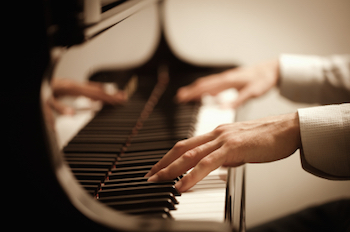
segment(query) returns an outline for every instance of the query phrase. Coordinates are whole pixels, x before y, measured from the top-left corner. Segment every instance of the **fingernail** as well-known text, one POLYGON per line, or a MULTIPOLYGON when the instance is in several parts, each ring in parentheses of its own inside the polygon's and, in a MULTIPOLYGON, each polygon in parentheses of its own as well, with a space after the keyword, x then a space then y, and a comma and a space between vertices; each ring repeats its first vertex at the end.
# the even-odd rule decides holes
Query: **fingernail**
POLYGON ((151 176, 150 179, 149 177, 147 181, 153 182, 157 182, 159 179, 160 178, 156 175, 151 176))

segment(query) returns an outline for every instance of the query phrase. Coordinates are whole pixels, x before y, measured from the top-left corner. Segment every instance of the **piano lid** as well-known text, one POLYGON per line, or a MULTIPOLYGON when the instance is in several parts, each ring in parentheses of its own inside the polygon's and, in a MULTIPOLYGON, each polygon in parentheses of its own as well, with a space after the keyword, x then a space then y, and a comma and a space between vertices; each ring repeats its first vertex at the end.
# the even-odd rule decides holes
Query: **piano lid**
POLYGON ((155 3, 159 0, 87 0, 63 1, 51 0, 44 4, 49 18, 47 31, 53 46, 70 46, 82 43, 103 32, 119 22, 132 15, 144 8, 155 3))
POLYGON ((56 66, 53 75, 57 78, 69 78, 81 82, 86 80, 94 73, 99 70, 124 70, 134 68, 142 65, 150 59, 157 47, 160 39, 161 30, 160 25, 160 18, 156 1, 143 1, 139 4, 135 4, 140 1, 127 1, 115 7, 116 9, 125 8, 127 9, 89 27, 82 29, 82 33, 90 34, 90 29, 99 33, 91 38, 90 37, 83 43, 74 45, 65 50, 62 56, 56 66), (107 23, 113 18, 113 26, 107 23), (129 2, 135 3, 130 6, 129 2))

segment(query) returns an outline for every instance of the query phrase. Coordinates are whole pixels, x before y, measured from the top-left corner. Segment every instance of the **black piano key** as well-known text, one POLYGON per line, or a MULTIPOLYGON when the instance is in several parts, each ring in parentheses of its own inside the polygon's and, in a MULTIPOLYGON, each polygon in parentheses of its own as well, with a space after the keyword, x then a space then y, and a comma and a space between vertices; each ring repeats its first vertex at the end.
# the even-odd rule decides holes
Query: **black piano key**
POLYGON ((74 173, 74 176, 79 180, 98 180, 103 181, 105 179, 106 175, 107 174, 99 173, 74 173))
POLYGON ((173 185, 159 185, 155 186, 135 187, 125 188, 115 189, 99 190, 97 193, 100 197, 117 196, 133 194, 142 194, 153 193, 170 192, 176 196, 180 196, 181 195, 173 185))
POLYGON ((155 159, 159 160, 163 157, 165 153, 161 153, 163 154, 148 155, 136 156, 122 156, 119 158, 118 159, 119 162, 132 161, 139 161, 144 160, 155 159))
POLYGON ((123 158, 132 157, 138 157, 150 155, 163 154, 163 155, 167 153, 168 151, 168 149, 161 149, 159 150, 140 151, 136 151, 134 152, 126 151, 120 154, 120 158, 125 159, 123 158))
POLYGON ((173 203, 174 204, 179 204, 179 203, 173 194, 169 192, 163 192, 162 193, 158 193, 138 194, 134 194, 122 196, 116 196, 99 198, 97 199, 101 202, 121 202, 135 200, 139 200, 158 199, 162 199, 160 198, 166 199, 170 199, 173 203))
POLYGON ((109 116, 110 117, 103 117, 100 115, 99 115, 87 124, 86 126, 101 125, 119 125, 130 126, 134 126, 136 121, 138 120, 138 115, 133 114, 135 113, 128 113, 130 114, 123 113, 125 114, 120 114, 120 117, 118 117, 118 114, 114 114, 109 116))
POLYGON ((111 117, 111 115, 125 115, 123 114, 139 115, 141 112, 142 108, 145 103, 146 102, 135 102, 135 100, 133 99, 129 99, 128 104, 123 105, 122 107, 118 106, 116 107, 114 106, 113 105, 111 109, 110 106, 105 106, 97 113, 96 118, 107 117, 111 117))
POLYGON ((93 132, 95 133, 97 131, 105 131, 103 132, 109 131, 118 132, 118 134, 127 135, 133 128, 134 127, 126 126, 120 125, 122 126, 113 125, 107 126, 107 125, 105 126, 94 126, 86 127, 78 133, 80 134, 84 134, 86 132, 93 132))
POLYGON ((96 119, 107 117, 119 116, 128 115, 138 117, 138 115, 140 115, 143 105, 144 107, 145 102, 136 102, 132 100, 134 99, 130 99, 127 104, 122 107, 108 108, 110 106, 104 106, 101 111, 98 112, 95 118, 96 119))
POLYGON ((101 180, 93 180, 89 179, 91 180, 78 180, 80 185, 86 189, 91 191, 92 192, 93 190, 94 194, 99 188, 101 184, 101 180))
POLYGON ((162 117, 156 116, 157 117, 152 117, 152 115, 146 120, 145 120, 144 124, 147 125, 151 126, 154 125, 163 125, 167 127, 171 126, 186 125, 196 123, 197 121, 196 117, 195 116, 194 118, 192 113, 189 115, 181 115, 181 117, 175 117, 177 116, 171 117, 166 117, 160 116, 162 117))
POLYGON ((108 158, 112 160, 112 159, 116 159, 118 157, 119 153, 65 153, 64 155, 66 159, 69 158, 108 158))
POLYGON ((66 156, 65 159, 67 161, 90 161, 95 162, 93 161, 98 162, 114 162, 116 161, 116 157, 109 158, 97 157, 85 157, 87 156, 81 157, 70 157, 66 156))
MULTIPOLYGON (((114 127, 112 128, 118 129, 119 132, 128 131, 132 129, 135 125, 137 122, 137 120, 133 120, 129 122, 127 121, 123 122, 122 120, 113 122, 113 121, 107 119, 106 118, 107 122, 103 121, 93 121, 89 123, 86 127, 82 129, 82 131, 97 130, 102 130, 107 127, 107 131, 109 127, 114 127), (110 121, 110 123, 106 123, 109 121, 110 121)), ((123 134, 122 132, 121 134, 123 134)))
POLYGON ((126 183, 140 182, 144 182, 148 180, 148 178, 146 177, 134 177, 136 178, 131 178, 115 179, 110 179, 105 181, 104 184, 105 185, 113 184, 126 183))
POLYGON ((95 128, 101 127, 102 128, 107 128, 111 126, 116 128, 120 128, 122 130, 128 129, 132 129, 135 125, 138 119, 136 118, 129 118, 125 116, 123 116, 119 117, 119 121, 117 115, 113 115, 113 117, 112 119, 106 118, 96 118, 88 123, 82 130, 89 130, 95 128))
POLYGON ((116 162, 115 167, 116 169, 125 167, 142 166, 146 166, 153 165, 159 161, 159 159, 157 158, 153 158, 149 159, 133 160, 125 160, 121 159, 116 162))
POLYGON ((75 173, 102 173, 106 174, 109 170, 108 168, 71 168, 72 172, 75 173))
POLYGON ((159 207, 163 208, 167 208, 171 210, 175 210, 175 206, 171 200, 166 198, 161 198, 159 199, 154 199, 140 200, 136 200, 120 202, 114 202, 106 203, 108 206, 121 211, 126 210, 141 209, 148 208, 146 209, 153 208, 159 208, 159 207))
MULTIPOLYGON (((190 131, 191 133, 195 130, 194 125, 194 123, 182 123, 175 126, 172 126, 166 129, 166 125, 162 124, 148 125, 141 124, 137 130, 138 130, 137 134, 141 134, 159 132, 163 132, 167 130, 175 131, 177 133, 182 133, 190 131)), ((92 127, 85 129, 81 130, 78 135, 79 136, 84 136, 93 134, 98 135, 104 135, 108 134, 121 135, 128 137, 132 132, 134 128, 124 128, 112 126, 106 126, 104 127, 92 127)))
POLYGON ((85 161, 87 162, 81 161, 66 161, 68 165, 72 168, 103 168, 107 169, 111 167, 114 163, 115 162, 97 162, 85 161))
POLYGON ((178 130, 192 125, 195 124, 195 121, 188 121, 190 120, 182 121, 184 120, 178 121, 172 121, 156 120, 152 122, 147 120, 143 123, 142 124, 142 130, 145 129, 155 129, 160 128, 164 129, 169 128, 173 128, 174 130, 178 130))
POLYGON ((108 175, 108 179, 112 180, 115 179, 132 178, 140 177, 144 177, 148 172, 148 170, 142 170, 140 171, 125 172, 121 172, 111 173, 108 175))
POLYGON ((89 138, 113 138, 117 140, 121 140, 124 139, 130 135, 129 131, 128 133, 122 134, 121 134, 116 131, 106 131, 103 133, 93 133, 95 132, 89 133, 79 133, 72 139, 89 138))
POLYGON ((83 188, 90 191, 90 192, 95 194, 96 190, 97 192, 98 185, 82 185, 83 188))
POLYGON ((141 143, 133 144, 127 147, 127 151, 131 152, 135 151, 154 150, 158 150, 169 149, 169 150, 176 144, 177 140, 171 140, 169 141, 157 141, 153 142, 141 143))
POLYGON ((185 132, 193 133, 195 131, 195 127, 191 125, 186 126, 173 128, 164 128, 159 127, 155 128, 144 127, 140 129, 137 133, 137 135, 146 135, 149 133, 163 133, 163 132, 168 130, 173 131, 176 133, 180 133, 185 132))
POLYGON ((119 117, 120 120, 118 120, 118 116, 116 116, 116 115, 111 118, 99 118, 98 120, 94 120, 87 124, 85 128, 83 128, 83 131, 86 127, 88 131, 90 127, 91 128, 95 128, 99 127, 103 128, 105 127, 112 126, 116 128, 120 128, 121 130, 122 131, 126 129, 132 129, 136 124, 138 120, 137 118, 133 119, 124 120, 121 118, 126 117, 131 117, 126 115, 119 117))
POLYGON ((121 137, 123 138, 108 137, 102 136, 98 136, 94 135, 96 136, 91 137, 93 136, 88 137, 80 136, 75 137, 70 143, 86 143, 105 144, 112 144, 114 143, 123 144, 127 141, 127 137, 125 136, 121 137))
POLYGON ((187 130, 185 131, 174 131, 172 132, 164 131, 156 133, 151 131, 152 132, 140 134, 136 135, 131 138, 131 143, 136 143, 153 141, 170 140, 182 140, 191 137, 191 132, 190 134, 187 130))
MULTIPOLYGON (((131 183, 138 182, 136 183, 143 182, 147 182, 148 178, 148 177, 141 176, 141 177, 128 178, 116 179, 111 179, 105 180, 104 185, 114 184, 125 183, 131 183)), ((176 181, 180 180, 181 177, 182 179, 182 175, 179 177, 174 178, 174 181, 176 181)))
POLYGON ((149 171, 152 167, 154 165, 144 165, 142 166, 136 166, 126 167, 118 168, 114 168, 110 171, 113 173, 120 172, 125 172, 142 171, 149 171))
POLYGON ((126 213, 136 215, 145 215, 149 217, 154 217, 154 215, 161 215, 162 218, 165 218, 164 215, 166 215, 166 218, 173 218, 172 217, 169 209, 165 207, 158 207, 156 208, 149 208, 137 209, 125 210, 124 213, 126 213))
POLYGON ((94 190, 90 190, 86 189, 87 193, 92 196, 96 195, 95 194, 95 191, 94 190))
POLYGON ((98 153, 102 152, 109 153, 113 153, 120 152, 123 146, 123 144, 106 144, 100 145, 102 144, 96 144, 90 143, 82 144, 78 143, 78 144, 71 143, 67 145, 63 150, 65 153, 72 152, 77 152, 98 153))
POLYGON ((185 122, 181 123, 180 122, 175 125, 171 125, 164 123, 162 123, 158 122, 160 123, 150 124, 144 123, 141 128, 139 132, 139 133, 143 133, 143 131, 157 131, 155 130, 162 131, 167 130, 167 126, 170 129, 177 131, 181 131, 181 130, 185 131, 189 129, 194 129, 194 123, 185 122))
MULTIPOLYGON (((156 141, 171 140, 181 140, 186 139, 190 137, 190 132, 189 134, 187 129, 183 131, 176 131, 173 133, 165 131, 161 131, 157 133, 151 131, 148 133, 139 134, 131 137, 131 143, 136 143, 156 141)), ((70 143, 96 143, 100 144, 104 143, 108 144, 109 143, 118 143, 123 144, 128 141, 129 136, 122 136, 114 134, 108 133, 103 134, 101 133, 97 134, 81 134, 72 139, 70 143)))
POLYGON ((126 137, 130 135, 132 130, 132 128, 123 130, 116 131, 114 130, 103 130, 103 128, 97 128, 93 130, 81 130, 77 135, 77 136, 81 136, 98 135, 112 134, 115 135, 124 136, 126 137))
POLYGON ((176 182, 174 181, 166 181, 162 182, 138 182, 126 183, 110 184, 101 186, 101 190, 114 189, 125 188, 140 187, 153 186, 170 185, 175 185, 176 182))
POLYGON ((101 183, 101 181, 97 180, 79 180, 79 183, 82 185, 100 185, 101 183))

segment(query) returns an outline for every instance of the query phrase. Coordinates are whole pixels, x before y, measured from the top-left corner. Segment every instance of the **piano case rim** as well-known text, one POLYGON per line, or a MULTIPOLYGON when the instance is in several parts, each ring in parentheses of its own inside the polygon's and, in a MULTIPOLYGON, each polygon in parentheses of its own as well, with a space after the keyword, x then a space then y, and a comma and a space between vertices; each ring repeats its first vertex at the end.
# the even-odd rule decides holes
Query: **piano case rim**
MULTIPOLYGON (((66 199, 60 199, 60 201, 66 201, 61 204, 70 204, 86 217, 98 224, 120 231, 198 231, 231 231, 231 228, 228 223, 210 222, 205 222, 165 220, 160 219, 140 217, 127 215, 121 212, 112 209, 97 201, 84 190, 78 183, 69 167, 63 160, 63 153, 59 149, 54 131, 47 122, 44 126, 44 137, 47 138, 47 150, 53 171, 57 180, 58 187, 60 188, 66 197, 66 199)), ((48 80, 47 79, 43 81, 41 89, 42 108, 44 106, 49 96, 47 93, 51 91, 48 80)), ((47 116, 43 110, 43 116, 47 121, 47 116)))
MULTIPOLYGON (((225 223, 200 221, 181 221, 165 220, 150 218, 144 218, 128 215, 110 208, 97 201, 86 192, 78 183, 69 167, 63 160, 63 153, 58 149, 56 137, 53 128, 49 128, 49 124, 45 123, 42 134, 46 140, 46 144, 45 144, 51 167, 57 182, 50 184, 57 185, 56 188, 62 191, 61 195, 66 197, 64 199, 60 199, 63 205, 68 205, 77 209, 77 213, 79 213, 93 222, 106 229, 111 229, 119 231, 204 231, 233 231, 229 223, 225 223)), ((48 115, 46 115, 44 109, 46 102, 50 96, 51 91, 49 83, 52 73, 47 72, 43 79, 40 92, 41 98, 40 97, 41 103, 42 117, 47 120, 48 115)), ((48 70, 54 71, 51 65, 48 70)))

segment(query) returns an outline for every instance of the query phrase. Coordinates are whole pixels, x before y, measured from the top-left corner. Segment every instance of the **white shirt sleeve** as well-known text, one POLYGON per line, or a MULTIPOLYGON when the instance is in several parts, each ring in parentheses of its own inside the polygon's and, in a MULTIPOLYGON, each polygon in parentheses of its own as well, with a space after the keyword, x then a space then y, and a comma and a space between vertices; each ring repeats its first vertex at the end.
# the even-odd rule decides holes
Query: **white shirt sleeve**
POLYGON ((282 95, 294 101, 300 102, 311 103, 330 104, 348 102, 350 101, 350 55, 337 55, 328 57, 324 57, 305 55, 282 55, 280 58, 280 91, 282 95))
POLYGON ((298 110, 302 143, 301 156, 303 168, 312 173, 319 176, 331 179, 350 179, 350 76, 350 55, 326 57, 291 55, 282 55, 280 59, 280 90, 282 95, 292 100, 301 102, 327 104, 336 103, 343 103, 345 104, 323 106, 307 108, 298 110))
POLYGON ((346 104, 332 105, 307 108, 298 110, 300 126, 302 146, 301 153, 302 164, 304 169, 316 175, 331 179, 350 179, 350 103, 346 104))

